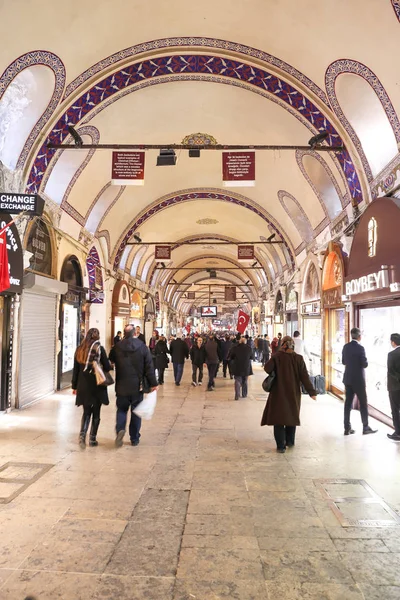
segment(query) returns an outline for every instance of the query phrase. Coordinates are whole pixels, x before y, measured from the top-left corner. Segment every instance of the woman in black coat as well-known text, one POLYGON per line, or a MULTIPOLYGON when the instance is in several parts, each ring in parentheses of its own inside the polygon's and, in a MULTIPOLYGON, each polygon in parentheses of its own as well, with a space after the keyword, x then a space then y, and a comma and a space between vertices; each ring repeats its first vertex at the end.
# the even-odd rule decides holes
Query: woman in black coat
POLYGON ((164 385, 164 372, 167 367, 168 369, 169 360, 168 356, 167 356, 169 352, 165 336, 161 335, 159 339, 155 346, 154 350, 155 362, 155 367, 158 373, 158 381, 159 385, 164 385))
POLYGON ((86 435, 92 418, 89 446, 98 446, 96 438, 98 429, 100 422, 100 413, 102 404, 109 405, 107 386, 97 386, 95 374, 92 369, 93 361, 99 362, 105 373, 111 371, 111 365, 107 357, 105 350, 100 343, 100 334, 98 329, 92 328, 88 332, 85 338, 75 352, 73 373, 72 378, 72 387, 74 395, 76 395, 76 406, 83 406, 83 412, 79 440, 80 446, 83 450, 86 446, 86 435))

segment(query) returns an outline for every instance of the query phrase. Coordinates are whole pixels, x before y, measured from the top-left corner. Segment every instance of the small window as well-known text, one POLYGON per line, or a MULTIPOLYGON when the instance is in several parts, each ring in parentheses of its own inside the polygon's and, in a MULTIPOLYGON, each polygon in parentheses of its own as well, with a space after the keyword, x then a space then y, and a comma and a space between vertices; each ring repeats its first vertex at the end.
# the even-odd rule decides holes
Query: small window
POLYGON ((368 224, 368 257, 372 257, 376 256, 377 232, 377 223, 375 218, 371 218, 368 224))

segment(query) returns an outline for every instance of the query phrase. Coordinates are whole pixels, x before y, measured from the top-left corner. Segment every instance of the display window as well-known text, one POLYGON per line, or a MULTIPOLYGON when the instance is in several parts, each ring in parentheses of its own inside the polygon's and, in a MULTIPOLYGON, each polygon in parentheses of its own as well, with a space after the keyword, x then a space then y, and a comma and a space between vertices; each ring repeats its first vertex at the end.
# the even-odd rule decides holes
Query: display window
POLYGON ((322 366, 321 345, 321 318, 315 317, 305 317, 303 320, 303 339, 311 356, 311 366, 310 370, 312 375, 320 375, 322 366))
POLYGON ((358 314, 359 326, 362 336, 361 343, 365 349, 369 367, 365 370, 368 402, 373 408, 390 417, 391 413, 387 389, 387 357, 392 348, 390 344, 390 335, 400 330, 400 306, 379 306, 375 307, 360 307, 358 314))
POLYGON ((329 378, 330 386, 335 388, 342 393, 344 392, 344 386, 343 381, 344 367, 342 363, 342 349, 346 342, 346 312, 344 308, 338 308, 329 311, 329 358, 329 378))

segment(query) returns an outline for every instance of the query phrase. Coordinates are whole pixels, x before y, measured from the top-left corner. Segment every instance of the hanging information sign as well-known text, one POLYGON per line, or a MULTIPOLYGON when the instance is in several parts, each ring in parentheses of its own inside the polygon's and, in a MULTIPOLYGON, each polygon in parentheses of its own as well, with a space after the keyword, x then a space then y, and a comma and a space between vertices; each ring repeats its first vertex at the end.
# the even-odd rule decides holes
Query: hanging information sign
POLYGON ((113 185, 144 185, 144 178, 145 156, 145 152, 124 152, 116 151, 112 153, 112 170, 111 181, 113 185))

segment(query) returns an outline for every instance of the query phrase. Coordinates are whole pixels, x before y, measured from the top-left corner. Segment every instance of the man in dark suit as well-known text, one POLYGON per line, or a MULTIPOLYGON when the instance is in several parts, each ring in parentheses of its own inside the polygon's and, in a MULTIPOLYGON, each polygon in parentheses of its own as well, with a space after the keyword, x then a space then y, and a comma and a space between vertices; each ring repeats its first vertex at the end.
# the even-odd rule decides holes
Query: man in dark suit
POLYGON ((352 328, 351 333, 352 341, 343 347, 342 356, 342 362, 345 367, 344 377, 343 381, 345 385, 344 428, 344 435, 348 435, 356 433, 351 427, 350 418, 350 414, 355 394, 357 395, 359 402, 361 417, 363 425, 363 434, 367 434, 376 433, 377 430, 373 430, 368 424, 368 412, 365 377, 365 369, 368 365, 364 347, 360 345, 361 333, 358 328, 352 328))
POLYGON ((400 334, 395 333, 390 336, 391 345, 394 349, 388 354, 388 362, 387 385, 388 389, 393 421, 394 429, 395 430, 393 434, 387 434, 387 437, 395 441, 400 441, 400 334))

